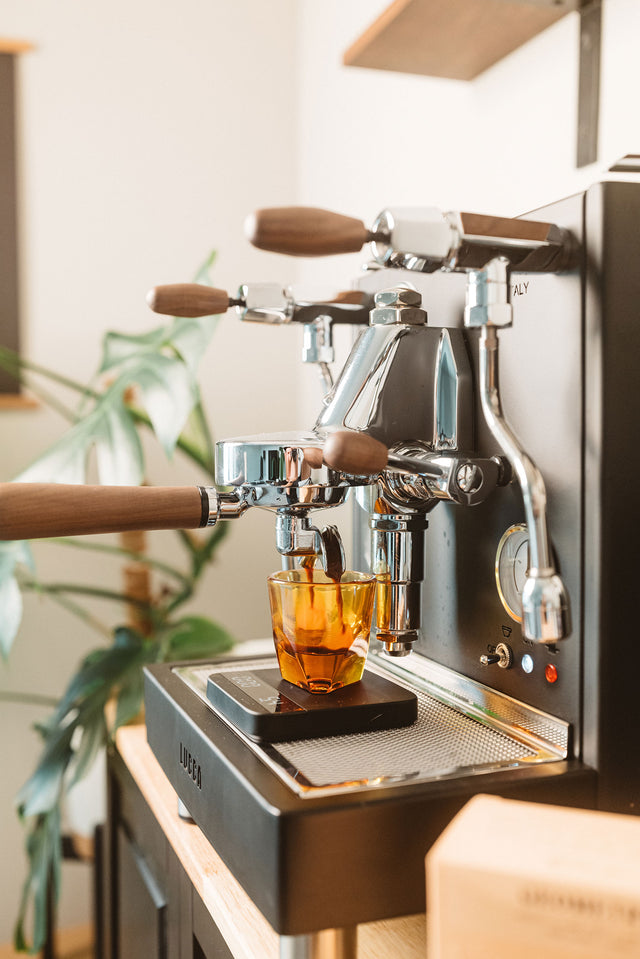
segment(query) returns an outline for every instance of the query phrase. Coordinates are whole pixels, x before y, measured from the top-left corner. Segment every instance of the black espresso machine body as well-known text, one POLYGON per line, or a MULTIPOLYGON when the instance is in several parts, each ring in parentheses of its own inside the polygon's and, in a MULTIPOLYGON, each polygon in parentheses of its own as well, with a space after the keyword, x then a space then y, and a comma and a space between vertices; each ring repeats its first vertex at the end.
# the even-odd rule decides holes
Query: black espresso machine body
MULTIPOLYGON (((224 669, 247 676, 276 662, 269 653, 217 662, 148 667, 145 678, 147 740, 188 811, 278 933, 294 935, 424 911, 424 855, 451 818, 476 792, 634 814, 640 801, 640 768, 634 757, 640 722, 635 696, 640 650, 633 634, 640 511, 632 482, 640 473, 636 436, 640 419, 640 326, 637 315, 640 298, 640 182, 610 181, 529 215, 570 229, 581 246, 579 266, 563 274, 512 274, 513 327, 501 333, 501 387, 505 416, 543 474, 546 485, 549 528, 555 559, 571 599, 572 634, 554 646, 525 641, 509 606, 513 562, 502 570, 503 604, 497 587, 496 556, 506 541, 523 562, 522 502, 517 483, 497 488, 483 503, 470 507, 441 502, 428 514, 421 636, 410 657, 388 660, 374 650, 367 667, 417 691, 420 715, 412 727, 268 745, 251 741, 213 711, 206 696, 207 675, 224 669)), ((359 284, 370 293, 406 281, 421 291, 430 326, 462 329, 464 277, 440 272, 426 276, 384 269, 366 272, 359 284)), ((372 563, 367 515, 361 501, 354 509, 356 566, 372 563)), ((481 457, 499 453, 476 403, 475 444, 481 457)), ((472 371, 477 371, 477 333, 464 330, 472 371)))

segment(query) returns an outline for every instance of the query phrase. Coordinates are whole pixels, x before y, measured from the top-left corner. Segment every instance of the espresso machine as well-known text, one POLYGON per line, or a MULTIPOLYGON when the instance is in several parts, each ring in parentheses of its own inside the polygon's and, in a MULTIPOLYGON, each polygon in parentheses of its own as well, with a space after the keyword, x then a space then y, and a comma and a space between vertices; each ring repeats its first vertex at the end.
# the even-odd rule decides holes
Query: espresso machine
POLYGON ((148 667, 145 681, 148 742, 185 807, 282 939, 282 957, 315 955, 313 943, 332 943, 326 955, 353 956, 357 924, 425 911, 424 855, 452 817, 476 792, 634 814, 640 809, 640 769, 633 756, 640 718, 633 706, 640 652, 632 632, 639 509, 636 497, 622 493, 622 478, 640 471, 640 455, 634 439, 640 419, 637 359, 640 355, 639 276, 640 169, 623 178, 609 177, 582 193, 515 219, 424 209, 385 209, 369 228, 353 218, 308 208, 259 211, 248 223, 249 239, 259 248, 291 255, 316 256, 363 250, 363 270, 354 292, 325 303, 299 303, 281 286, 242 287, 236 296, 191 285, 157 288, 151 307, 177 316, 236 310, 241 320, 304 324, 305 359, 319 363, 328 390, 307 433, 234 438, 217 443, 217 488, 119 492, 87 488, 87 516, 78 505, 60 521, 50 503, 51 489, 4 490, 3 539, 94 531, 97 497, 122 497, 101 529, 148 528, 198 527, 267 507, 275 516, 277 550, 289 563, 317 554, 326 568, 343 562, 338 535, 315 518, 350 497, 354 514, 354 568, 372 571, 378 579, 377 609, 366 671, 414 694, 416 720, 396 728, 332 729, 330 735, 267 740, 244 731, 215 707, 207 689, 214 673, 258 714, 299 710, 277 686, 262 688, 255 674, 275 663, 274 655, 148 667), (334 383, 330 374, 332 325, 352 323, 355 345, 334 383), (29 517, 39 509, 39 533, 29 517))

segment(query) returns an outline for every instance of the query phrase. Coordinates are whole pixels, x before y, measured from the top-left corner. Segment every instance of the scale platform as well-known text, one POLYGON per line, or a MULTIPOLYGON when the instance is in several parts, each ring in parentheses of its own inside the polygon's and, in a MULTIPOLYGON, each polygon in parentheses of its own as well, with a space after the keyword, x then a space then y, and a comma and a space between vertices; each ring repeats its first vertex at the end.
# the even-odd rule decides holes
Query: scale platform
MULTIPOLYGON (((269 742, 256 740, 215 709, 208 697, 209 676, 255 676, 282 696, 274 654, 246 659, 233 656, 210 662, 155 665, 145 668, 145 700, 148 744, 193 819, 275 930, 282 935, 297 935, 420 912, 425 908, 424 856, 450 819, 477 792, 578 806, 592 806, 595 800, 595 773, 570 756, 569 724, 509 698, 417 655, 412 657, 411 670, 369 653, 366 674, 400 687, 417 698, 417 718, 408 725, 269 742)), ((313 700, 329 701, 330 693, 313 700)))
POLYGON ((253 741, 281 742, 402 727, 412 724, 417 718, 417 697, 414 692, 371 671, 366 671, 360 681, 326 694, 312 694, 283 679, 277 666, 272 668, 236 669, 211 673, 207 679, 207 698, 216 712, 226 719, 253 741))

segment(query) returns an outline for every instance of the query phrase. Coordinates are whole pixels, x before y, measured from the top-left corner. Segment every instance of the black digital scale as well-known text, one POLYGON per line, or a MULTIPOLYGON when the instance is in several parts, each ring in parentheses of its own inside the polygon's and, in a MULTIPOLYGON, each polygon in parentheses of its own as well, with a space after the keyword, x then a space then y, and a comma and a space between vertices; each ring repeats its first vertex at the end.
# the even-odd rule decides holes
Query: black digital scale
POLYGON ((412 724, 417 716, 417 697, 412 691, 370 671, 366 671, 360 681, 325 694, 311 693, 283 679, 278 668, 262 668, 249 670, 243 669, 212 673, 207 680, 207 698, 215 711, 255 742, 280 742, 402 727, 412 724))

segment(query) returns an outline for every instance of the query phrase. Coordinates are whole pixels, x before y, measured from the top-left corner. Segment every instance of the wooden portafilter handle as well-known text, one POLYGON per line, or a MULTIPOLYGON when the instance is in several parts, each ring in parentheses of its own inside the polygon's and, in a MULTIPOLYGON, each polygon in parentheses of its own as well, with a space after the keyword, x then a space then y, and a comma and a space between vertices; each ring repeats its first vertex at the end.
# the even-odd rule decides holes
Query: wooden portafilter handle
POLYGON ((166 315, 191 318, 221 314, 226 312, 230 306, 234 305, 238 302, 231 299, 226 291, 194 283, 173 284, 163 285, 151 289, 147 295, 147 303, 154 312, 166 315))
POLYGON ((96 486, 37 483, 0 483, 0 540, 15 540, 137 530, 192 529, 207 525, 209 517, 209 500, 207 490, 196 486, 181 487, 96 486))
POLYGON ((285 207, 261 209, 250 215, 245 222, 245 234, 253 246, 266 251, 297 256, 319 256, 360 251, 371 235, 361 220, 314 207, 285 207))

